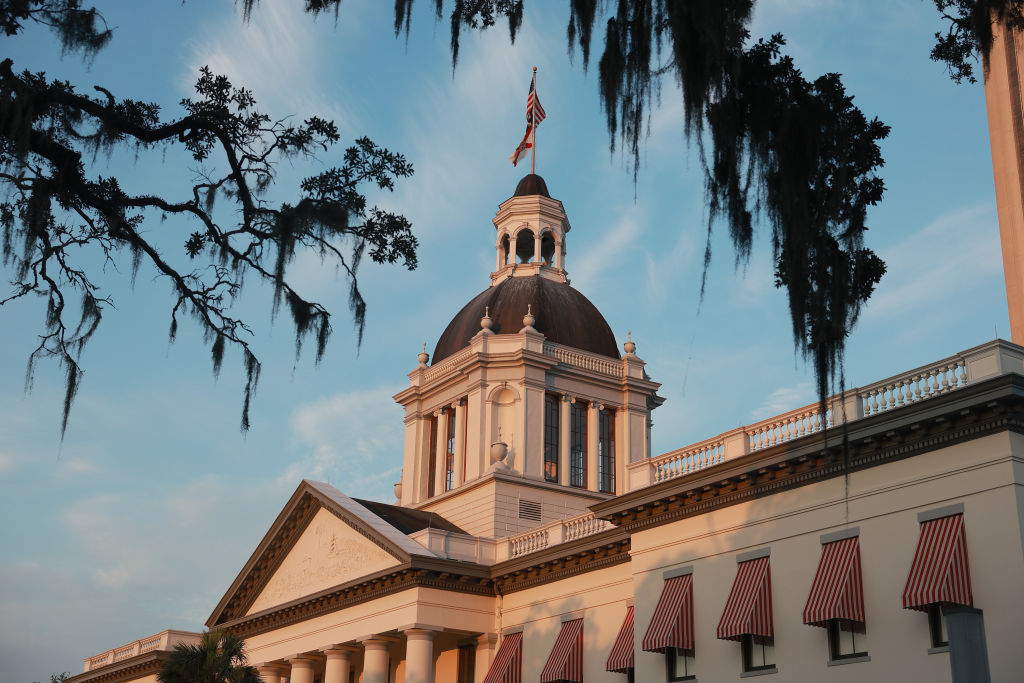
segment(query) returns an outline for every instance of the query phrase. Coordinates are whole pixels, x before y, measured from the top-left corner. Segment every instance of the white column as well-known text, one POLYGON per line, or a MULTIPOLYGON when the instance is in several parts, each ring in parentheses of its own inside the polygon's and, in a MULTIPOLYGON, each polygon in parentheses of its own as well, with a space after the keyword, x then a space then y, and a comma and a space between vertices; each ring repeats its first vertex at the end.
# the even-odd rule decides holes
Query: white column
POLYGON ((540 228, 538 225, 538 230, 535 234, 534 257, 533 262, 538 264, 542 262, 541 247, 541 239, 540 228))
POLYGON ((324 651, 326 658, 325 673, 323 683, 348 683, 350 674, 350 651, 341 649, 328 649, 324 651))
POLYGON ((407 638, 406 647, 405 683, 434 683, 433 658, 433 650, 432 641, 435 633, 429 629, 406 629, 404 632, 407 638))
POLYGON ((297 657, 289 660, 291 667, 289 679, 289 683, 314 683, 313 660, 297 657))
MULTIPOLYGON (((363 674, 362 683, 389 683, 389 641, 372 639, 361 640, 364 647, 363 674)), ((297 683, 295 680, 290 683, 297 683)))
POLYGON ((466 422, 467 416, 466 414, 468 405, 459 400, 453 405, 456 412, 456 416, 455 427, 456 431, 455 444, 455 474, 454 478, 455 486, 459 486, 465 482, 465 468, 467 456, 466 449, 466 422))
POLYGON ((598 416, 600 407, 597 402, 592 401, 589 405, 587 416, 587 456, 586 460, 587 468, 587 489, 594 491, 599 490, 598 471, 598 450, 599 428, 598 416))
POLYGON ((436 411, 435 416, 437 423, 435 450, 435 469, 434 490, 435 496, 444 493, 445 489, 446 461, 446 451, 445 444, 447 436, 447 420, 444 411, 436 411))
POLYGON ((258 667, 258 672, 263 683, 280 683, 281 677, 280 670, 275 666, 262 665, 258 667))
POLYGON ((559 430, 559 483, 563 485, 568 486, 570 482, 570 472, 569 468, 570 458, 570 410, 571 402, 568 394, 563 394, 559 402, 559 415, 560 419, 559 430))
POLYGON ((474 683, 482 683, 488 672, 496 651, 498 638, 497 634, 492 633, 490 634, 482 634, 477 639, 477 643, 475 665, 475 679, 474 683))

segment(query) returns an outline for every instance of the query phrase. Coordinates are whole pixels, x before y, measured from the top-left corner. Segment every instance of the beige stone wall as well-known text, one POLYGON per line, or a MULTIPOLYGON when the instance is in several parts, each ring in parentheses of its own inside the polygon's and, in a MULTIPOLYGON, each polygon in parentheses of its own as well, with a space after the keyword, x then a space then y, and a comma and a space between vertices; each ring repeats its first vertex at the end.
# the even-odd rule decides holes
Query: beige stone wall
POLYGON ((503 477, 492 477, 476 485, 436 499, 425 505, 421 509, 437 513, 472 535, 488 538, 502 538, 587 512, 588 507, 603 498, 573 489, 566 489, 535 480, 528 480, 513 474, 503 477), (541 503, 541 519, 537 521, 519 518, 519 500, 541 503))
POLYGON ((1018 508, 1021 461, 1010 459, 1011 445, 1023 454, 1021 438, 1004 433, 854 474, 850 479, 849 526, 859 526, 870 662, 829 667, 825 630, 802 624, 801 615, 820 556, 820 533, 845 528, 844 481, 835 479, 634 534, 632 543, 636 620, 637 680, 654 680, 665 675, 662 656, 640 651, 640 641, 653 613, 667 569, 693 565, 697 677, 718 680, 735 677, 741 669, 739 644, 714 637, 735 574, 737 553, 770 546, 777 665, 786 680, 860 681, 865 680, 950 680, 948 653, 928 655, 929 639, 925 615, 901 608, 901 597, 919 533, 918 512, 958 502, 963 503, 975 605, 984 611, 993 680, 1012 680, 1020 673, 1015 644, 1024 628, 1024 616, 1016 606, 1024 604, 1024 566, 1018 508))
POLYGON ((770 546, 777 665, 783 681, 950 680, 948 653, 929 654, 927 619, 922 613, 901 608, 901 597, 920 530, 917 513, 955 503, 963 503, 975 605, 984 611, 993 681, 1014 680, 1019 673, 1019 634, 1023 631, 1024 577, 1024 437, 1003 433, 852 474, 848 514, 843 478, 830 480, 633 534, 632 562, 509 594, 500 599, 500 629, 524 629, 524 680, 537 680, 564 617, 581 615, 584 619, 585 681, 623 681, 623 677, 603 670, 629 600, 635 598, 636 681, 665 680, 664 657, 639 650, 661 590, 665 571, 689 565, 693 567, 698 680, 734 680, 741 672, 740 645, 715 638, 715 631, 737 570, 736 554, 770 546), (802 624, 802 612, 821 553, 820 534, 849 526, 859 526, 864 582, 869 662, 829 667, 826 630, 802 624))

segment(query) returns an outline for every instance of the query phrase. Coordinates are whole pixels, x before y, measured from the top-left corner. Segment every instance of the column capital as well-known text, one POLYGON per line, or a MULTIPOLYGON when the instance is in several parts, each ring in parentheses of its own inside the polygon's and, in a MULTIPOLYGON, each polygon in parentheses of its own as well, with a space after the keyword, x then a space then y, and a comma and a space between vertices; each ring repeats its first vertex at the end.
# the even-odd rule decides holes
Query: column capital
POLYGON ((293 669, 311 669, 315 663, 313 659, 304 654, 288 656, 286 659, 293 669))
POLYGON ((350 656, 354 653, 355 649, 347 647, 341 648, 333 648, 326 648, 321 650, 326 656, 328 660, 337 659, 348 660, 350 656))
POLYGON ((371 636, 365 638, 359 639, 360 644, 368 651, 387 651, 391 644, 391 640, 371 636))
POLYGON ((410 628, 403 631, 406 636, 407 640, 419 640, 432 641, 436 633, 435 631, 421 628, 410 628))

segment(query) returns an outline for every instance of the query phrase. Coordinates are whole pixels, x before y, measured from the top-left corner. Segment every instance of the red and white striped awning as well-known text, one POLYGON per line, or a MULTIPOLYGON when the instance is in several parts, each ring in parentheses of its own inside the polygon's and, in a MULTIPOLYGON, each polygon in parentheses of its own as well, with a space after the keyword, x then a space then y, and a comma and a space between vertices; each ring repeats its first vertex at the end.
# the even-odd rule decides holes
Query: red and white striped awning
POLYGON ((493 661, 482 683, 521 683, 522 657, 522 632, 508 634, 504 636, 493 661))
POLYGON ((921 533, 903 595, 903 607, 925 611, 931 603, 941 603, 973 606, 965 532, 962 513, 924 522, 921 526, 921 533))
POLYGON ((717 629, 717 637, 721 639, 740 640, 742 636, 749 634, 773 638, 772 604, 769 557, 765 556, 739 563, 735 580, 717 629))
POLYGON ((624 620, 606 663, 606 671, 613 672, 625 673, 634 668, 634 610, 633 606, 629 606, 624 620))
POLYGON ((823 544, 821 557, 803 613, 804 624, 825 627, 829 619, 844 619, 864 623, 865 615, 858 536, 823 544))
POLYGON ((666 579, 651 621, 642 641, 642 650, 652 652, 665 652, 668 647, 683 650, 694 650, 692 574, 666 579))
POLYGON ((540 683, 582 683, 583 677, 583 618, 562 622, 561 629, 555 641, 554 645, 540 676, 540 683))

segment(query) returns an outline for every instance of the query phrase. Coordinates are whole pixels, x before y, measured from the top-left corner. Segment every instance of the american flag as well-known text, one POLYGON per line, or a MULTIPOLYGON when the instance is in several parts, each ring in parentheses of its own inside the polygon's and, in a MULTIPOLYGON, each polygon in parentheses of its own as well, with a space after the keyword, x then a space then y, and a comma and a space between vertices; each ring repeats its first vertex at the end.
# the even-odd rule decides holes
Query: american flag
POLYGON ((536 74, 534 73, 531 83, 527 101, 526 118, 527 126, 523 139, 513 154, 509 157, 514 166, 520 161, 533 146, 532 136, 536 127, 544 120, 546 114, 536 94, 535 86, 536 74))

